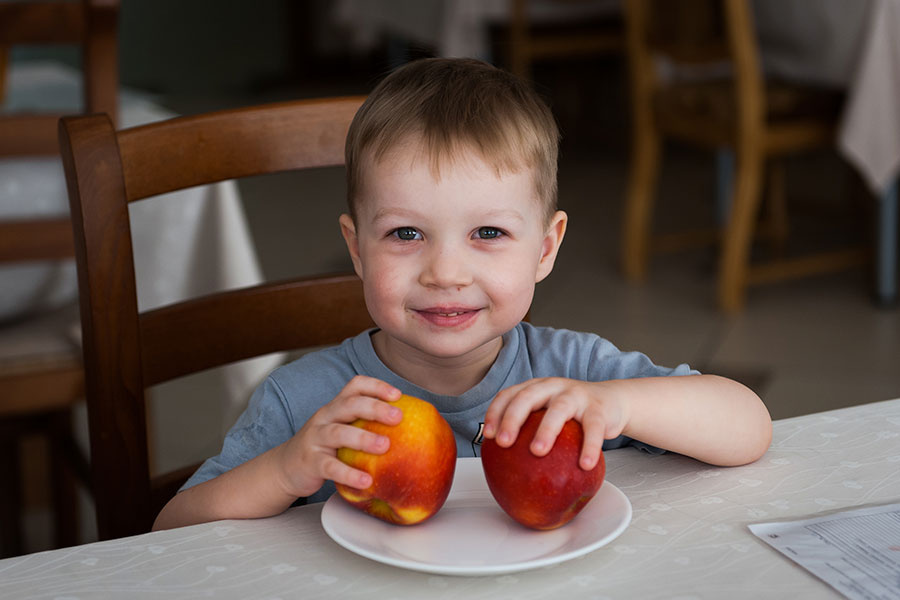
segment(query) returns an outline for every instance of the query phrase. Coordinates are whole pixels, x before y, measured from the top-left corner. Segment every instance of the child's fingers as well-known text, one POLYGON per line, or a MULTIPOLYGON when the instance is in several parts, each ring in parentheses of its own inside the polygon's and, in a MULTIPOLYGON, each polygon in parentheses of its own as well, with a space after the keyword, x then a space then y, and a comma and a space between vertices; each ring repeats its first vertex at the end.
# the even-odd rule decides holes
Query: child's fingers
POLYGON ((341 422, 348 423, 360 418, 372 421, 376 421, 389 425, 397 425, 402 419, 402 411, 387 402, 398 399, 401 394, 400 390, 380 380, 370 377, 356 376, 349 382, 335 399, 324 407, 322 418, 327 422, 341 422))
POLYGON ((516 391, 513 397, 507 402, 497 427, 496 440, 501 447, 508 447, 515 442, 522 424, 532 412, 546 405, 549 398, 553 397, 560 386, 559 381, 554 379, 533 380, 516 391))
POLYGON ((552 399, 530 444, 530 451, 537 456, 543 456, 550 452, 558 436, 566 422, 574 416, 573 406, 560 397, 552 399))
POLYGON ((335 450, 342 448, 348 448, 374 454, 383 454, 389 449, 390 441, 388 437, 356 427, 344 424, 334 423, 322 428, 323 441, 319 446, 335 450))
POLYGON ((333 457, 328 457, 331 458, 323 466, 324 478, 332 480, 336 483, 345 485, 359 489, 364 489, 372 485, 372 477, 366 472, 353 468, 333 457))
POLYGON ((344 396, 341 400, 328 404, 328 411, 325 416, 326 420, 331 422, 348 423, 358 419, 381 422, 387 425, 397 425, 402 419, 402 412, 399 408, 379 399, 368 396, 344 396))
POLYGON ((399 399, 402 393, 399 389, 383 381, 373 377, 357 375, 348 382, 343 389, 343 393, 354 395, 368 396, 386 401, 393 401, 399 399))
POLYGON ((312 450, 309 463, 319 480, 328 479, 353 487, 362 489, 371 485, 371 477, 366 473, 351 467, 337 458, 337 448, 348 448, 372 454, 382 454, 390 448, 390 438, 346 424, 331 423, 312 430, 307 442, 312 450))
POLYGON ((592 470, 599 460, 606 431, 606 424, 602 416, 593 411, 587 411, 582 419, 582 425, 584 436, 579 464, 584 470, 592 470))
POLYGON ((489 405, 485 415, 485 424, 483 433, 484 437, 490 439, 495 437, 506 408, 520 390, 532 382, 531 381, 515 385, 500 391, 494 398, 489 405))

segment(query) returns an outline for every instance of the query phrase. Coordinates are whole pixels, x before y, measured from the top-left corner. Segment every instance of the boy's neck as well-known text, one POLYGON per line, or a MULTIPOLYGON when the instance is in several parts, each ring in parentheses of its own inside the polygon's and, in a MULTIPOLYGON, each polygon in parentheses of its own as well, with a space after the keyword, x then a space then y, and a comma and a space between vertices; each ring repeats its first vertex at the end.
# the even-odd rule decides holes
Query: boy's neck
POLYGON ((375 352, 384 364, 395 373, 410 382, 435 394, 451 396, 461 395, 479 383, 490 369, 497 357, 504 342, 500 337, 460 357, 442 358, 428 356, 388 336, 382 331, 378 331, 372 335, 372 342, 375 352))

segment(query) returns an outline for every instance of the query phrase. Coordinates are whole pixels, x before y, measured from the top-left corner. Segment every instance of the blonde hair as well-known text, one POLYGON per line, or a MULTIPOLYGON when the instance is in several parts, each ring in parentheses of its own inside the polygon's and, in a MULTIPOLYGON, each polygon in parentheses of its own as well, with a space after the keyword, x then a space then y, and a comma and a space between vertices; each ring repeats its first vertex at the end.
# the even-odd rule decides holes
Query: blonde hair
POLYGON ((348 203, 351 217, 355 220, 366 160, 379 161, 393 149, 412 140, 420 143, 428 158, 435 176, 439 177, 440 165, 458 159, 465 151, 474 151, 500 175, 526 168, 532 169, 537 200, 542 204, 545 219, 548 223, 557 206, 557 165, 559 132, 551 111, 529 85, 511 74, 476 59, 433 58, 411 62, 394 71, 378 84, 354 117, 348 133, 345 152, 346 156, 348 203))

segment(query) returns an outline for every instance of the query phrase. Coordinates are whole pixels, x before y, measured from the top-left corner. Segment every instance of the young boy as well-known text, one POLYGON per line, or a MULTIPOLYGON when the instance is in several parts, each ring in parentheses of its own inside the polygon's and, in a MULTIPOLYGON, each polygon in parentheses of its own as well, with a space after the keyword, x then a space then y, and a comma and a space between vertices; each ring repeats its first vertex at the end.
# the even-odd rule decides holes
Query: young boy
POLYGON ((511 445, 527 415, 542 406, 548 410, 530 446, 535 455, 546 455, 567 419, 580 421, 586 433, 579 465, 588 470, 597 463, 600 450, 632 445, 654 452, 675 451, 715 465, 740 465, 763 455, 771 440, 771 418, 759 398, 744 385, 716 376, 699 374, 682 364, 674 369, 656 366, 642 353, 623 353, 597 335, 536 327, 523 322, 537 283, 550 273, 566 230, 567 215, 556 209, 557 128, 549 110, 526 84, 487 64, 467 59, 430 59, 406 64, 379 84, 356 115, 346 142, 349 212, 340 218, 341 229, 377 328, 275 370, 255 392, 248 407, 227 436, 221 455, 207 460, 157 517, 156 530, 219 519, 277 515, 301 498, 311 502, 327 500, 337 482, 364 489, 371 484, 370 476, 337 460, 337 448, 350 447, 377 454, 388 451, 388 439, 349 425, 358 417, 396 425, 403 415, 387 402, 405 392, 433 403, 455 430, 459 456, 476 456, 481 435, 511 445))

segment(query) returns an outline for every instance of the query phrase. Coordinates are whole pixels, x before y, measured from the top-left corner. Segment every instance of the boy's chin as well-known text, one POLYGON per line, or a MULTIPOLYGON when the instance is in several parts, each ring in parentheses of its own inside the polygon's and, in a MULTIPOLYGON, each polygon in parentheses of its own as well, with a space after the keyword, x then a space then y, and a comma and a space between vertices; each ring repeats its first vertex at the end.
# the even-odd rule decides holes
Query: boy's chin
POLYGON ((502 336, 499 335, 487 338, 480 338, 457 333, 423 335, 411 337, 403 336, 392 336, 383 330, 377 333, 384 336, 383 341, 388 349, 392 346, 405 347, 407 351, 417 352, 430 358, 440 360, 454 360, 482 354, 491 354, 495 357, 502 345, 502 336))
POLYGON ((419 352, 440 360, 452 360, 485 355, 491 355, 492 361, 502 346, 502 336, 497 336, 487 339, 445 339, 451 337, 436 335, 418 345, 419 352))

